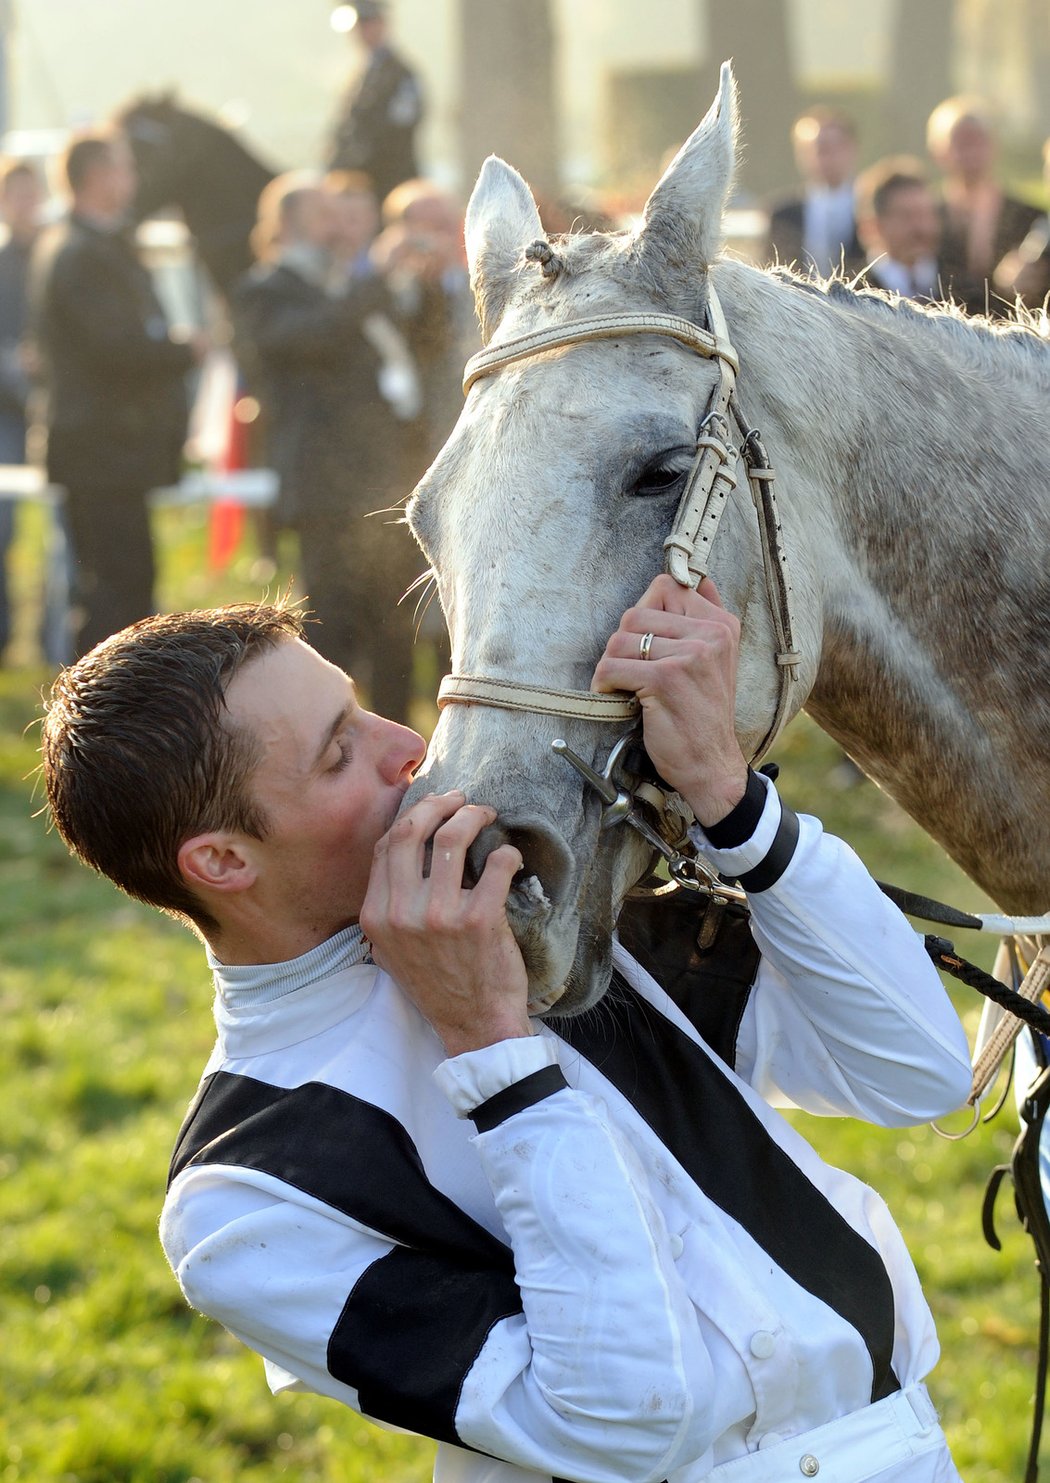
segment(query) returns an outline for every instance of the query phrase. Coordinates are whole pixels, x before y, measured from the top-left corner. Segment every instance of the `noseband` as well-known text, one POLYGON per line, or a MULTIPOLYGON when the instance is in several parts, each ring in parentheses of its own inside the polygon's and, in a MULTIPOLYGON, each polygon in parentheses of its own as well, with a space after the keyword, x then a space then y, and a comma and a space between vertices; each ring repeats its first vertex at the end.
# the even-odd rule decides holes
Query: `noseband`
MULTIPOLYGON (((777 705, 772 723, 754 757, 760 758, 786 721, 800 657, 792 641, 791 590, 773 486, 774 476, 758 434, 743 418, 735 388, 738 362, 715 289, 708 285, 709 331, 677 315, 636 313, 599 316, 539 330, 482 350, 465 364, 464 395, 479 380, 506 366, 540 354, 593 341, 642 334, 656 334, 671 338, 701 356, 716 361, 720 374, 699 427, 695 454, 671 530, 664 543, 666 571, 682 586, 695 589, 708 571, 711 550, 729 492, 735 487, 738 460, 742 458, 757 516, 779 677, 777 705), (735 421, 742 440, 738 447, 731 440, 730 417, 735 421)), ((641 707, 635 697, 570 690, 556 690, 537 684, 472 675, 448 675, 440 682, 438 708, 454 703, 474 704, 601 722, 637 721, 641 707)))

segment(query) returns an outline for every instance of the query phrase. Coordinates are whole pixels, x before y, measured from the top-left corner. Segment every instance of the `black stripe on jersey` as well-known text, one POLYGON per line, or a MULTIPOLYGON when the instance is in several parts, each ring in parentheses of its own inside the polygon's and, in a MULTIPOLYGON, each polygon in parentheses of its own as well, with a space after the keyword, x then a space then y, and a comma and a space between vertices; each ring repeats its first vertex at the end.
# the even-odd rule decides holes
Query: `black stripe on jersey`
POLYGON ((691 1038, 654 1009, 616 972, 610 989, 598 1007, 575 1019, 550 1018, 547 1025, 596 1067, 626 1097, 705 1194, 742 1227, 794 1281, 828 1305, 858 1330, 868 1348, 873 1368, 872 1401, 880 1399, 900 1388, 891 1366, 894 1325, 892 1285, 878 1252, 852 1227, 775 1142, 733 1083, 691 1038))
POLYGON ((328 1369, 334 1377, 356 1388, 363 1413, 432 1438, 465 1446, 454 1427, 461 1386, 495 1324, 522 1311, 520 1293, 511 1275, 422 1251, 397 1247, 368 1267, 352 1290, 328 1344, 328 1369))
POLYGON ((399 1243, 452 1255, 457 1262, 478 1260, 513 1273, 511 1248, 491 1235, 430 1182, 413 1141, 398 1120, 384 1110, 330 1085, 313 1082, 289 1089, 221 1071, 208 1078, 188 1114, 176 1146, 168 1182, 188 1164, 227 1164, 268 1173, 399 1243))
POLYGON ((330 1374, 358 1391, 362 1410, 377 1419, 465 1447, 453 1424, 461 1385, 495 1323, 522 1310, 510 1248, 490 1234, 430 1183, 412 1139, 392 1115, 339 1089, 317 1082, 290 1089, 219 1071, 205 1081, 177 1140, 170 1179, 190 1165, 224 1164, 266 1172, 399 1243, 365 1270, 349 1295, 329 1340, 327 1361, 330 1374))

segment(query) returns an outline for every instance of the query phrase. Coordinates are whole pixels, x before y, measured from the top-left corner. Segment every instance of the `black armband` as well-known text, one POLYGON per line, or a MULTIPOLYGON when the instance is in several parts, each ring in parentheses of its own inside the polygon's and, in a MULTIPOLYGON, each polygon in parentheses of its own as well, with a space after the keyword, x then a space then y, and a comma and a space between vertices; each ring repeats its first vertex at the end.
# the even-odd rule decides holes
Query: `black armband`
POLYGON ((749 767, 746 790, 743 796, 725 818, 710 826, 701 826, 708 841, 715 849, 728 849, 740 846, 752 837, 766 804, 767 792, 757 773, 749 767))
MULTIPOLYGON (((749 768, 745 794, 726 817, 703 831, 710 844, 717 849, 737 848, 752 838, 766 804, 768 791, 755 771, 749 768)), ((739 885, 750 894, 766 890, 778 881, 791 861, 798 841, 799 827, 797 815, 781 801, 781 817, 775 836, 763 860, 739 877, 739 885)))
POLYGON ((533 1072, 498 1092, 477 1106, 469 1115, 479 1133, 488 1132, 499 1125, 509 1117, 547 1098, 568 1085, 560 1066, 554 1063, 533 1072))
POLYGON ((799 822, 796 814, 781 801, 781 819, 769 850, 763 860, 756 866, 739 877, 739 884, 749 894, 764 891, 773 885, 780 879, 793 857, 799 836, 799 822))

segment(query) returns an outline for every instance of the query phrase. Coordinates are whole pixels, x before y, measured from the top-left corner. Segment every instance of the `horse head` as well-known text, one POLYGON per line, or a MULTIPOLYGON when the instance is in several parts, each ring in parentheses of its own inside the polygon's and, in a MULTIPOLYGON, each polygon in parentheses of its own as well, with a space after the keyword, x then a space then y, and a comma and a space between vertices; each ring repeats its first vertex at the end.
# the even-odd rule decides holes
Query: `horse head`
POLYGON ((173 94, 165 92, 154 95, 143 95, 127 103, 116 115, 115 121, 127 139, 134 158, 138 183, 132 210, 136 220, 142 220, 162 208, 177 203, 180 190, 180 176, 184 161, 184 151, 179 142, 181 113, 173 94))
POLYGON ((115 120, 129 142, 135 161, 138 184, 131 214, 137 223, 168 207, 178 207, 216 286, 224 293, 251 264, 250 234, 255 222, 258 196, 275 174, 220 121, 186 108, 169 92, 134 99, 117 112, 115 120))
MULTIPOLYGON (((625 894, 647 869, 651 852, 630 829, 602 827, 600 799, 550 747, 559 734, 591 765, 600 769, 624 726, 571 714, 532 713, 521 685, 551 692, 587 692, 595 664, 623 612, 664 566, 664 543, 697 448, 700 427, 720 373, 716 359, 702 358, 669 335, 612 333, 569 346, 550 344, 557 327, 617 315, 676 316, 703 326, 736 157, 735 83, 726 65, 716 101, 651 194, 637 231, 545 238, 535 201, 522 177, 500 159, 486 161, 467 209, 466 240, 476 304, 489 353, 533 335, 545 344, 475 379, 452 436, 411 498, 408 519, 433 568, 450 633, 453 674, 497 681, 498 704, 478 703, 477 687, 443 709, 424 770, 411 795, 454 787, 499 809, 499 820, 477 841, 474 870, 500 841, 512 840, 525 859, 507 908, 527 965, 533 1008, 575 1014, 596 1001, 609 982, 612 929, 625 894)), ((777 667, 754 513, 746 491, 729 495, 710 567, 725 601, 744 623, 737 722, 742 745, 753 756, 769 731, 778 696, 777 667)))

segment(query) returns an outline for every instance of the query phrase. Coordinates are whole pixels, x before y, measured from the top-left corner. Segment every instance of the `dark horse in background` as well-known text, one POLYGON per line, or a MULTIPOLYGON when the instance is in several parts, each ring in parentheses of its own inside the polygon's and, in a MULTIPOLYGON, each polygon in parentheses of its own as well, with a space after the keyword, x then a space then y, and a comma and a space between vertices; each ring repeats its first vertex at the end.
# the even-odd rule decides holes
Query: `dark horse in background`
POLYGON ((255 222, 258 196, 277 172, 258 157, 219 121, 183 108, 170 93, 133 100, 121 109, 114 120, 127 136, 140 180, 132 212, 137 223, 172 206, 180 210, 198 254, 218 290, 225 296, 237 278, 252 265, 250 235, 255 222))

